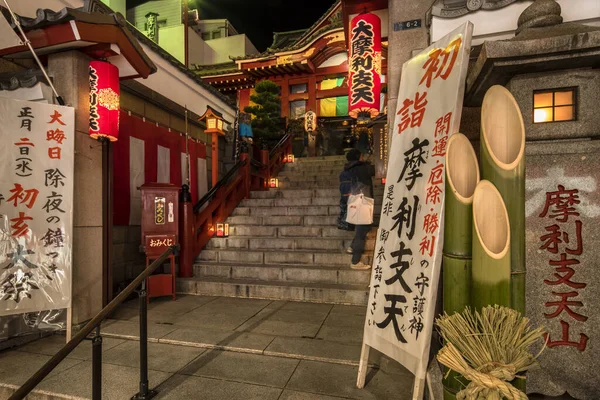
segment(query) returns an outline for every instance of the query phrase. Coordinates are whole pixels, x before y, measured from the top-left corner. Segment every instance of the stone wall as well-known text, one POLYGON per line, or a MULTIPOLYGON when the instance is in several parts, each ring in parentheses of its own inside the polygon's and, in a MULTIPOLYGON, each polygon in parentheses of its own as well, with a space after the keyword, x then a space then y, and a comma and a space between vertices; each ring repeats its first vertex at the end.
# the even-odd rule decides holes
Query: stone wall
POLYGON ((113 285, 113 294, 117 294, 124 286, 142 272, 145 266, 145 257, 143 253, 140 253, 139 249, 141 242, 141 226, 113 226, 113 249, 113 261, 112 265, 113 285))
POLYGON ((512 93, 519 105, 522 113, 528 140, 550 140, 561 139, 594 138, 600 137, 600 114, 598 110, 600 102, 600 69, 581 69, 579 70, 571 70, 567 73, 560 71, 549 73, 532 74, 516 76, 507 84, 507 89, 512 93), (573 121, 550 123, 533 124, 533 90, 549 90, 569 87, 577 87, 578 107, 577 119, 573 121))

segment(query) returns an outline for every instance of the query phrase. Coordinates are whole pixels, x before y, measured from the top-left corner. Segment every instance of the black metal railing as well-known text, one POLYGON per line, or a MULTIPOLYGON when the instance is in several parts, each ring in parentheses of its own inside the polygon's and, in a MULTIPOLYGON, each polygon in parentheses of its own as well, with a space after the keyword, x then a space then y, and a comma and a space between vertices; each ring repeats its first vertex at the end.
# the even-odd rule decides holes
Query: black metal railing
POLYGON ((194 206, 193 209, 194 213, 198 213, 206 203, 208 203, 215 195, 219 189, 227 184, 231 178, 240 168, 246 164, 247 160, 241 160, 233 166, 231 170, 228 171, 224 177, 217 182, 217 184, 210 189, 194 206))
POLYGON ((271 158, 282 145, 288 140, 291 135, 290 133, 286 133, 281 139, 271 150, 269 154, 269 158, 271 158))
POLYGON ((95 316, 67 343, 14 393, 8 400, 22 400, 67 356, 94 330, 96 331, 92 341, 92 400, 101 400, 102 364, 102 338, 100 330, 100 323, 117 308, 123 301, 127 299, 136 288, 140 286, 138 293, 140 308, 139 324, 140 328, 140 379, 139 386, 140 390, 132 399, 149 399, 156 395, 154 391, 149 389, 147 359, 147 295, 145 283, 147 278, 170 256, 176 253, 178 246, 171 246, 153 262, 141 273, 116 297, 95 316))

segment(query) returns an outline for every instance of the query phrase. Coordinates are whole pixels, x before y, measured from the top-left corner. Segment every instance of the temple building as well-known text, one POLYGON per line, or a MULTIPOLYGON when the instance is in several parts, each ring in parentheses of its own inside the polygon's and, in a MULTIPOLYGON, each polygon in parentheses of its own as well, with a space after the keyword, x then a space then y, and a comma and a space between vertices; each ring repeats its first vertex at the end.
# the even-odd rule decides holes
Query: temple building
MULTIPOLYGON (((349 73, 349 49, 350 43, 349 26, 352 19, 365 10, 379 17, 381 28, 377 35, 380 39, 381 55, 380 79, 381 87, 378 113, 386 114, 386 85, 389 17, 386 1, 359 2, 338 0, 314 24, 307 29, 273 33, 273 42, 265 52, 238 56, 232 55, 228 61, 209 65, 192 65, 194 72, 209 84, 233 99, 237 97, 240 110, 252 104, 251 98, 256 84, 263 80, 270 80, 280 86, 281 117, 291 120, 303 118, 308 111, 315 112, 322 137, 314 154, 323 155, 334 155, 343 154, 344 138, 352 133, 356 120, 349 115, 348 83, 349 73)), ((293 152, 298 156, 303 155, 302 137, 300 139, 300 149, 293 152)))

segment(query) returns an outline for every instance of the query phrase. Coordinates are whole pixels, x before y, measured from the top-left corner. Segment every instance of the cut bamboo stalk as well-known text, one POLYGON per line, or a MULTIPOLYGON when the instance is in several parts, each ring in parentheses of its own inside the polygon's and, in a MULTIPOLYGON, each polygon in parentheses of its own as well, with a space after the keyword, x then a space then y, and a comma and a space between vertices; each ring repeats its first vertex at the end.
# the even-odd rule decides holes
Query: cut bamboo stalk
POLYGON ((525 131, 522 116, 518 105, 514 98, 508 90, 501 86, 496 85, 491 87, 486 94, 483 101, 481 116, 481 161, 482 179, 491 181, 499 191, 505 203, 510 223, 511 301, 509 306, 521 313, 525 313, 525 283, 526 277, 525 250, 525 131))
POLYGON ((473 200, 473 247, 471 304, 477 310, 489 305, 511 306, 510 227, 508 214, 501 194, 491 182, 486 180, 481 180, 476 187, 473 200))
MULTIPOLYGON (((474 191, 480 179, 478 162, 474 149, 467 137, 460 133, 455 133, 449 138, 446 154, 446 184, 443 265, 443 295, 444 311, 449 315, 462 312, 470 303, 471 286, 472 226, 472 208, 474 191)), ((453 370, 443 380, 444 400, 455 400, 457 392, 463 389, 469 382, 453 370)), ((449 371, 445 367, 444 376, 449 371)))

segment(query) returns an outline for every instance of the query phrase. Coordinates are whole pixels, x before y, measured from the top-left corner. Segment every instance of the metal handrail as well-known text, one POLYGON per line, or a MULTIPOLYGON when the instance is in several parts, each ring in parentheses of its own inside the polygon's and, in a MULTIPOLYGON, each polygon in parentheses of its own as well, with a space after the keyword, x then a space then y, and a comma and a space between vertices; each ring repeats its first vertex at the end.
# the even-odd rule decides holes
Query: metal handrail
POLYGON ((283 136, 279 142, 277 144, 270 152, 269 154, 269 158, 271 158, 279 148, 280 147, 288 140, 291 135, 292 134, 288 133, 287 134, 283 136))
POLYGON ((163 264, 165 260, 177 250, 177 246, 171 246, 157 259, 153 262, 141 273, 116 297, 93 318, 67 343, 49 360, 20 387, 8 400, 22 400, 68 355, 112 312, 125 300, 130 296, 133 291, 161 265, 163 264))
POLYGON ((225 176, 217 182, 217 184, 210 189, 194 206, 193 209, 194 213, 198 213, 204 205, 210 201, 215 195, 219 189, 225 185, 234 174, 236 172, 243 166, 246 164, 247 160, 242 160, 237 163, 234 166, 231 170, 229 170, 225 176))

